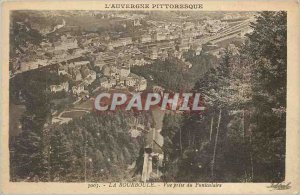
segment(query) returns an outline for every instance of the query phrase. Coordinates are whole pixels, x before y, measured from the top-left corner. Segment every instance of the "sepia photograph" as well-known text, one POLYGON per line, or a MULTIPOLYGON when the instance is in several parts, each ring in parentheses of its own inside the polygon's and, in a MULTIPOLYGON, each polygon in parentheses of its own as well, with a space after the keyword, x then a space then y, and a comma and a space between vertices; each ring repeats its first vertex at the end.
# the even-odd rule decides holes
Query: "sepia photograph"
MULTIPOLYGON (((212 188, 216 190, 227 184, 267 184, 266 190, 283 193, 293 187, 300 187, 287 174, 289 159, 295 159, 295 163, 299 165, 297 150, 289 150, 288 131, 298 132, 298 126, 288 127, 290 109, 288 87, 288 34, 288 14, 286 10, 255 11, 205 10, 205 4, 162 4, 161 6, 148 4, 103 4, 107 9, 27 9, 9 10, 8 17, 7 62, 7 92, 7 111, 1 111, 7 115, 7 146, 0 151, 7 150, 7 182, 14 185, 45 184, 86 184, 86 189, 131 187, 150 188, 178 188, 190 187, 199 188, 212 188), (140 7, 144 9, 125 10, 140 7)), ((296 90, 293 98, 298 98, 296 90)))
POLYGON ((115 11, 12 11, 10 18, 10 181, 106 182, 131 181, 170 181, 189 182, 202 181, 225 182, 279 182, 284 180, 285 171, 286 92, 287 24, 286 12, 206 12, 196 13, 185 11, 176 12, 162 11, 137 12, 115 11), (153 110, 138 113, 117 111, 110 114, 97 114, 93 108, 96 95, 105 91, 117 91, 127 93, 147 91, 158 92, 185 92, 192 91, 200 92, 204 98, 205 112, 184 114, 178 110, 157 111, 153 110))

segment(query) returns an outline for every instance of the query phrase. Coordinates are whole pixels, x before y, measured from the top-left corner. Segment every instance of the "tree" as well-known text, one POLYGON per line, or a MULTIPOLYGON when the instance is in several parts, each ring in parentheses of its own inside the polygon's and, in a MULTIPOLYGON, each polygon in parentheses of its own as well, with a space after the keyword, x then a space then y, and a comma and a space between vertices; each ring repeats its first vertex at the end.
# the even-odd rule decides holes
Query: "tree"
POLYGON ((17 175, 22 179, 27 178, 31 179, 35 176, 42 180, 47 180, 47 169, 48 165, 47 156, 47 145, 48 135, 45 128, 45 125, 49 119, 50 115, 50 101, 46 93, 45 88, 45 82, 41 82, 45 77, 43 78, 42 74, 36 74, 35 78, 32 73, 29 73, 21 76, 23 83, 16 83, 12 85, 16 91, 21 91, 25 102, 26 110, 21 120, 22 128, 22 133, 17 137, 16 141, 11 144, 15 146, 16 152, 15 150, 16 155, 14 160, 17 161, 20 166, 17 169, 17 175))
POLYGON ((30 43, 38 46, 41 42, 43 37, 42 36, 37 30, 31 28, 30 26, 31 25, 24 21, 28 15, 15 12, 13 12, 13 17, 10 18, 12 18, 10 34, 10 52, 11 56, 14 56, 15 52, 18 51, 22 53, 26 52, 21 48, 25 47, 30 43))
POLYGON ((74 170, 71 170, 73 161, 73 155, 72 146, 70 140, 66 135, 66 134, 63 130, 63 129, 58 126, 55 126, 55 128, 51 129, 49 133, 50 133, 50 140, 48 154, 49 168, 48 166, 51 181, 63 181, 67 178, 64 178, 74 170))
POLYGON ((260 181, 270 180, 278 182, 284 180, 285 166, 285 147, 286 117, 286 84, 287 80, 286 76, 287 64, 287 12, 262 12, 257 18, 257 22, 252 24, 254 31, 248 35, 250 41, 246 46, 247 53, 252 59, 251 70, 253 70, 251 79, 253 94, 253 113, 251 118, 253 125, 250 130, 251 130, 253 137, 252 137, 255 168, 254 172, 257 174, 267 171, 264 175, 260 174, 255 180, 260 181))
POLYGON ((248 35, 248 39, 238 55, 233 56, 228 49, 219 65, 211 69, 196 82, 194 90, 201 93, 205 98, 207 110, 202 116, 191 115, 184 118, 182 127, 176 132, 171 141, 176 149, 182 138, 183 152, 174 154, 172 160, 177 166, 178 171, 175 180, 182 181, 238 181, 279 182, 284 179, 285 142, 286 74, 286 12, 262 12, 257 17, 256 22, 252 23, 253 32, 248 35))
POLYGON ((22 132, 14 144, 16 150, 15 161, 18 161, 17 174, 18 178, 23 179, 27 179, 31 180, 36 176, 43 180, 45 180, 47 176, 47 168, 48 164, 47 157, 45 151, 46 147, 44 143, 46 136, 45 132, 41 130, 35 120, 28 116, 23 118, 22 123, 22 132))

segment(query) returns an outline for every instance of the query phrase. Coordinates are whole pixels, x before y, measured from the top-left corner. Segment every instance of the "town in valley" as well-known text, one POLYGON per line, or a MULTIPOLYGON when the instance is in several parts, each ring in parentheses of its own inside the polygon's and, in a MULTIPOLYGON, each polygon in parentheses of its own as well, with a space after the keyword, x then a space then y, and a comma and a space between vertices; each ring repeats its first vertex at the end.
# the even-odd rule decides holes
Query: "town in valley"
MULTIPOLYGON (((251 124, 254 119, 246 119, 260 115, 250 102, 254 100, 255 89, 260 89, 252 79, 258 74, 249 64, 260 58, 262 63, 281 64, 280 73, 286 73, 286 56, 281 56, 284 45, 286 24, 278 22, 280 17, 286 17, 282 12, 224 12, 170 11, 130 11, 56 10, 17 10, 10 13, 10 57, 9 61, 10 97, 10 131, 10 181, 97 182, 133 182, 177 181, 182 182, 198 181, 242 182, 281 180, 284 174, 284 148, 285 134, 280 131, 285 123, 273 123, 278 130, 276 139, 271 136, 270 149, 277 143, 282 146, 268 157, 254 152, 268 146, 258 145, 253 150, 253 143, 263 143, 262 136, 252 137, 252 132, 259 128, 267 129, 261 124, 251 124), (204 94, 208 109, 203 115, 187 116, 175 111, 153 110, 139 113, 123 112, 104 114, 95 112, 94 102, 97 95, 103 92, 120 92, 128 94, 150 92, 189 92, 198 91, 204 94), (269 20, 276 20, 279 24, 276 30, 266 29, 278 34, 274 35, 275 53, 281 55, 274 62, 265 50, 261 49, 263 57, 247 48, 268 46, 257 44, 262 39, 257 38, 260 24, 269 20), (231 153, 232 147, 240 143, 243 155, 238 152, 231 153), (233 155, 237 155, 247 163, 238 165, 233 155), (270 171, 264 174, 260 171, 267 167, 270 171), (234 168, 224 170, 230 163, 234 168), (255 171, 255 163, 261 163, 255 171)), ((278 98, 279 103, 275 104, 276 94, 272 94, 270 120, 285 117, 285 98, 278 98)), ((284 80, 284 75, 274 82, 275 84, 284 80)))

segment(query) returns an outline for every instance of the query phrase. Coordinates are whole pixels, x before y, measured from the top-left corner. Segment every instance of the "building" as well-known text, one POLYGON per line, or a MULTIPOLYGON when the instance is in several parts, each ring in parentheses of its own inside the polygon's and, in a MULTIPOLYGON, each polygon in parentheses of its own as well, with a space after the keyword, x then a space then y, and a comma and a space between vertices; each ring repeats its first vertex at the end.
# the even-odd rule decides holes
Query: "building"
POLYGON ((61 37, 63 38, 59 41, 53 43, 55 51, 56 50, 65 50, 74 49, 78 47, 78 44, 76 39, 75 38, 71 38, 61 37))
POLYGON ((108 46, 110 49, 119 47, 124 46, 131 45, 133 42, 131 37, 124 37, 126 38, 121 38, 110 42, 108 45, 108 46))
POLYGON ((136 79, 131 76, 130 76, 126 78, 125 83, 126 86, 133 87, 136 85, 136 79))
POLYGON ((123 66, 119 69, 119 73, 120 77, 127 77, 130 73, 130 68, 128 67, 123 66))
POLYGON ((135 56, 132 60, 131 62, 130 60, 130 66, 143 66, 149 63, 149 62, 144 59, 143 55, 139 55, 135 56))
POLYGON ((120 38, 119 40, 122 44, 123 46, 130 45, 133 43, 132 38, 130 37, 126 37, 124 38, 120 38))
POLYGON ((176 58, 181 59, 183 54, 183 52, 181 51, 176 51, 173 53, 171 54, 176 58))
POLYGON ((117 80, 113 78, 112 78, 102 77, 104 78, 100 78, 100 86, 104 88, 109 89, 116 86, 117 84, 117 80))
POLYGON ((174 41, 165 41, 163 42, 157 43, 157 47, 159 50, 160 51, 171 51, 175 50, 175 45, 174 41))
POLYGON ((145 78, 132 73, 131 72, 125 80, 125 85, 128 87, 134 87, 136 91, 142 91, 146 90, 147 86, 147 80, 145 78))
POLYGON ((147 86, 147 80, 145 78, 141 77, 140 78, 139 83, 137 87, 138 92, 139 91, 143 91, 146 90, 147 86))
POLYGON ((58 75, 67 75, 68 74, 67 69, 67 67, 60 66, 57 71, 58 73, 58 75))
POLYGON ((88 86, 94 82, 96 80, 94 79, 90 76, 89 76, 83 80, 83 82, 84 86, 88 86))
POLYGON ((89 76, 93 79, 95 80, 97 77, 97 73, 95 71, 91 70, 90 69, 90 73, 89 76))
POLYGON ((88 61, 77 61, 79 62, 74 62, 69 65, 71 67, 77 67, 86 66, 90 65, 90 62, 88 61))
POLYGON ((100 79, 100 86, 104 88, 109 88, 109 83, 107 78, 105 77, 101 78, 100 79))
POLYGON ((108 81, 110 88, 116 86, 117 82, 117 80, 113 78, 110 78, 108 81))
POLYGON ((79 81, 82 80, 82 76, 79 70, 77 69, 73 69, 72 72, 72 77, 75 81, 79 81))
POLYGON ((76 95, 78 95, 83 92, 84 92, 84 84, 82 83, 78 84, 77 86, 73 86, 72 89, 72 93, 76 95))
POLYGON ((83 82, 84 82, 85 86, 87 86, 91 84, 95 81, 97 76, 95 71, 89 70, 89 75, 85 78, 83 82))
POLYGON ((150 51, 146 52, 148 53, 148 57, 152 60, 154 60, 158 58, 158 51, 157 47, 153 47, 150 51))
POLYGON ((222 29, 226 28, 228 26, 227 22, 223 22, 219 20, 206 20, 205 23, 205 29, 210 33, 216 33, 220 31, 222 29))
POLYGON ((166 34, 164 33, 156 33, 153 35, 153 39, 157 41, 160 41, 168 39, 167 38, 166 34))
POLYGON ((141 26, 140 19, 134 19, 133 22, 133 26, 141 26))
POLYGON ((152 39, 151 35, 147 34, 145 34, 141 36, 140 41, 142 43, 148 43, 152 41, 152 39))
POLYGON ((105 65, 104 65, 102 69, 103 75, 106 76, 110 76, 111 72, 111 68, 109 66, 105 65))
POLYGON ((85 78, 90 75, 90 69, 85 66, 82 66, 80 70, 82 77, 83 78, 85 78))
POLYGON ((58 85, 50 85, 50 91, 56 93, 56 92, 65 91, 67 92, 69 89, 69 84, 68 82, 64 82, 58 85))
POLYGON ((184 61, 185 67, 187 69, 193 68, 192 67, 192 63, 188 62, 189 61, 184 61))
POLYGON ((118 80, 117 85, 120 86, 124 86, 125 84, 125 80, 121 79, 123 80, 118 80))
POLYGON ((178 50, 181 51, 185 52, 189 50, 190 49, 190 45, 187 43, 183 43, 178 45, 178 50))

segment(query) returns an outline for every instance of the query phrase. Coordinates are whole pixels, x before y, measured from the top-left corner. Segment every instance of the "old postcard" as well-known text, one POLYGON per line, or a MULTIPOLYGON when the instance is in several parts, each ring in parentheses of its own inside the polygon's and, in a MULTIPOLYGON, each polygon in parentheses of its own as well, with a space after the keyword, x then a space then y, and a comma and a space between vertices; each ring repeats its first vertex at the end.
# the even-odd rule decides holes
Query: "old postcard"
POLYGON ((161 194, 299 194, 299 5, 296 1, 181 1, 8 1, 1 3, 1 96, 1 147, 0 194, 130 194, 134 193, 161 194))

